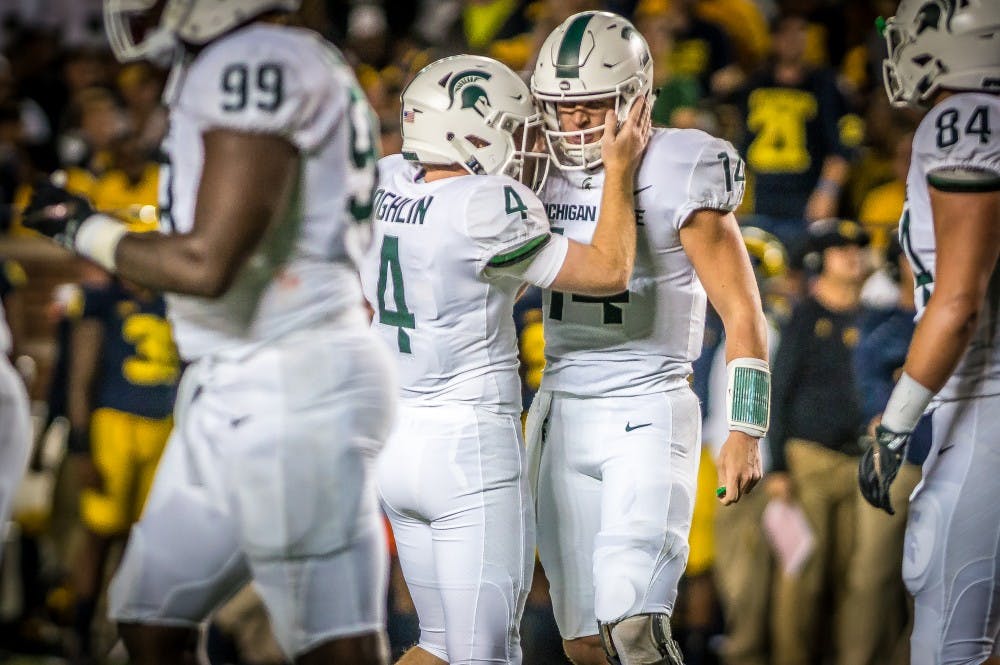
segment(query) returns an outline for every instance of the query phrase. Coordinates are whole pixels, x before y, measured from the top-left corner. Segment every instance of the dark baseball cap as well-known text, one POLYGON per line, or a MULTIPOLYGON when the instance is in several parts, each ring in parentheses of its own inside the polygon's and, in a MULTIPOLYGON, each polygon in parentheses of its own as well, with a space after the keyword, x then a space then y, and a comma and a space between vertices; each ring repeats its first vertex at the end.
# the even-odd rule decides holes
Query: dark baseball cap
POLYGON ((832 247, 854 245, 865 248, 870 242, 870 236, 861 225, 852 220, 833 218, 828 218, 812 222, 807 229, 808 233, 807 250, 821 252, 832 247))

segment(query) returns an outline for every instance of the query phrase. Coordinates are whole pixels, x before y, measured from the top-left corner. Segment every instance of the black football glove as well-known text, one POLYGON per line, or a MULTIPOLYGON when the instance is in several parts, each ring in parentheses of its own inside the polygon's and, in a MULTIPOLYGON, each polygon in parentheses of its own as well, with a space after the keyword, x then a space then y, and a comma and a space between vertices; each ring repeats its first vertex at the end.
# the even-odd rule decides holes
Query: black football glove
POLYGON ((72 250, 77 232, 82 222, 95 213, 88 200, 46 180, 41 180, 36 185, 28 205, 23 211, 22 224, 27 228, 32 229, 51 239, 66 248, 72 250))
POLYGON ((859 464, 858 477, 861 493, 872 506, 885 510, 890 516, 895 514, 890 498, 890 488, 904 460, 910 432, 893 432, 879 424, 871 446, 862 455, 859 464))

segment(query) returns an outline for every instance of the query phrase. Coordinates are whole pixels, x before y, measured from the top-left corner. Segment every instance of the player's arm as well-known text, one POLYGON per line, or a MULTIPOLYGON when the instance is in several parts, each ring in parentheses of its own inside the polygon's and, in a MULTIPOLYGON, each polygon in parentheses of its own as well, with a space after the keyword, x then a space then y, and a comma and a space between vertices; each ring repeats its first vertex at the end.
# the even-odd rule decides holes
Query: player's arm
MULTIPOLYGON (((333 75, 323 61, 279 41, 264 49, 236 39, 231 48, 203 50, 191 64, 172 104, 173 112, 187 116, 201 128, 203 159, 191 218, 177 234, 130 234, 118 221, 93 212, 86 201, 50 184, 37 188, 24 216, 24 223, 125 278, 149 289, 216 298, 225 292, 271 226, 272 221, 288 209, 299 172, 301 155, 318 150, 347 119, 351 103, 349 81, 333 75), (232 73, 241 74, 243 85, 233 85, 232 73)), ((180 141, 171 150, 183 148, 180 141)))
POLYGON ((256 134, 216 128, 203 134, 204 166, 198 190, 193 228, 190 233, 175 235, 147 234, 126 234, 118 244, 114 255, 116 272, 123 277, 155 290, 217 298, 226 291, 273 221, 284 213, 290 204, 294 181, 298 172, 298 151, 289 141, 276 135, 256 134))
POLYGON ((104 344, 103 326, 99 318, 85 317, 76 321, 73 326, 70 339, 69 364, 67 379, 67 414, 71 424, 72 447, 76 453, 89 450, 89 432, 90 420, 93 409, 93 401, 100 364, 100 359, 104 344))
MULTIPOLYGON (((634 205, 634 177, 649 135, 649 113, 644 103, 637 103, 632 108, 626 121, 620 129, 616 129, 615 116, 610 110, 607 114, 602 142, 605 175, 600 212, 591 244, 577 243, 551 233, 541 205, 523 207, 524 224, 518 223, 516 229, 519 235, 525 226, 533 230, 513 247, 505 244, 499 253, 494 251, 485 266, 488 276, 502 276, 520 280, 540 287, 595 296, 613 295, 626 290, 633 269, 636 249, 636 231, 634 205)), ((485 235, 472 231, 473 236, 485 235)), ((473 208, 483 207, 472 203, 473 208)))
MULTIPOLYGON (((986 293, 1000 253, 1000 191, 969 193, 947 192, 931 186, 929 190, 934 222, 936 253, 934 292, 916 328, 904 368, 906 374, 933 394, 941 389, 956 368, 972 337, 984 303, 986 293)), ((1000 175, 996 185, 1000 190, 1000 175)))
POLYGON ((605 177, 597 225, 590 244, 586 244, 570 241, 562 266, 549 287, 555 290, 593 296, 610 296, 626 290, 633 270, 636 251, 636 224, 634 206, 634 177, 649 137, 650 113, 643 97, 632 108, 626 121, 620 129, 616 129, 615 114, 608 110, 601 142, 605 177))
POLYGON ((946 174, 930 174, 928 187, 933 218, 936 252, 934 291, 915 330, 902 374, 888 401, 872 447, 863 456, 858 469, 862 493, 871 504, 893 514, 888 492, 904 457, 909 436, 935 393, 942 388, 957 366, 975 332, 989 285, 1000 255, 1000 172, 953 171, 946 174))
POLYGON ((129 233, 121 221, 94 211, 86 200, 52 183, 40 183, 24 215, 25 225, 35 229, 66 247, 94 261, 107 270, 154 291, 166 291, 212 298, 224 294, 273 221, 288 208, 298 170, 299 150, 280 135, 227 129, 213 129, 203 133, 204 163, 197 196, 191 232, 167 235, 156 233, 129 233))
POLYGON ((722 319, 725 328, 727 369, 730 376, 727 387, 730 433, 720 453, 718 462, 720 486, 725 488, 725 494, 720 497, 724 505, 734 503, 754 486, 761 477, 761 465, 757 440, 766 432, 768 417, 769 382, 767 342, 767 326, 751 264, 735 217, 732 213, 708 209, 695 210, 680 231, 680 240, 712 304, 722 319), (755 412, 739 413, 748 409, 755 412))

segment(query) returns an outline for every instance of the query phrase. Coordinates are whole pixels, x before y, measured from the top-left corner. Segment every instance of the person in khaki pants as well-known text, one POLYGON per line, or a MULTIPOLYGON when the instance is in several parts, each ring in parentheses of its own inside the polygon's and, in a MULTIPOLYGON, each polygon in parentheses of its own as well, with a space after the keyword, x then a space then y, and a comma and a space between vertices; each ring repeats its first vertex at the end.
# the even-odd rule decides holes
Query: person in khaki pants
MULTIPOLYGON (((898 510, 892 517, 860 499, 855 513, 856 545, 852 552, 855 565, 848 567, 844 590, 844 606, 850 610, 843 612, 838 626, 841 649, 838 662, 853 665, 909 665, 910 654, 908 637, 912 620, 912 606, 902 580, 903 546, 909 496, 920 479, 920 466, 930 446, 930 418, 914 433, 907 464, 901 468, 891 492, 892 505, 898 510)), ((860 341, 854 352, 854 368, 863 416, 869 424, 869 435, 874 435, 874 428, 880 421, 894 384, 902 370, 915 327, 914 275, 897 239, 890 238, 883 270, 899 287, 898 300, 893 308, 880 312, 871 325, 863 327, 860 341)))
MULTIPOLYGON (((772 623, 772 664, 777 665, 811 665, 832 651, 839 665, 862 665, 864 660, 854 660, 855 647, 866 640, 883 641, 878 605, 860 606, 865 590, 881 585, 899 565, 884 554, 889 531, 901 531, 902 522, 893 530, 890 517, 878 514, 860 499, 856 481, 859 436, 867 425, 859 400, 852 364, 852 353, 859 340, 859 292, 867 271, 864 250, 869 238, 856 223, 842 220, 823 220, 810 225, 806 266, 818 273, 809 295, 795 310, 782 335, 773 370, 772 469, 767 485, 771 497, 797 502, 802 508, 816 538, 812 554, 801 570, 792 575, 777 571, 774 589, 772 623)), ((889 663, 888 647, 880 647, 877 663, 889 663)))
POLYGON ((816 536, 813 554, 797 576, 778 575, 774 594, 773 657, 774 665, 814 663, 817 652, 813 651, 823 632, 823 625, 829 624, 838 665, 893 665, 906 663, 906 610, 901 577, 903 533, 905 529, 907 498, 920 479, 920 467, 910 464, 903 466, 892 489, 894 505, 902 508, 892 517, 861 500, 856 480, 858 458, 803 439, 789 439, 785 450, 795 499, 801 506, 816 536), (833 602, 823 605, 825 586, 833 578, 833 602))

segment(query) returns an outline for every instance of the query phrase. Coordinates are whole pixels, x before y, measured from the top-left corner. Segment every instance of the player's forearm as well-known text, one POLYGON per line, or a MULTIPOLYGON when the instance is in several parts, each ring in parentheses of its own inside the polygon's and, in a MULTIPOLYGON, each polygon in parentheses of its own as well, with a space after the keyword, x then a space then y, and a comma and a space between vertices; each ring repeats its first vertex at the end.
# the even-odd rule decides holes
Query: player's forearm
POLYGON ((727 362, 739 358, 757 358, 768 362, 767 329, 766 320, 758 304, 748 297, 746 304, 739 307, 735 307, 722 318, 726 336, 726 356, 727 362))
POLYGON ((903 370, 922 386, 935 393, 941 389, 956 368, 975 331, 982 303, 974 294, 963 294, 950 297, 935 291, 916 329, 903 370))
POLYGON ((591 253, 597 286, 605 287, 606 291, 597 295, 613 295, 626 290, 633 271, 636 252, 636 230, 633 189, 633 170, 606 170, 600 212, 591 242, 591 253))
POLYGON ((191 235, 168 236, 155 233, 125 235, 117 246, 115 257, 116 273, 123 277, 155 291, 178 293, 209 298, 218 297, 226 291, 231 283, 236 271, 225 258, 212 253, 206 243, 191 235))
POLYGON ((103 333, 100 323, 88 318, 75 323, 70 339, 70 360, 67 379, 67 415, 73 429, 79 432, 85 432, 89 427, 90 416, 93 409, 93 397, 103 343, 103 333))

